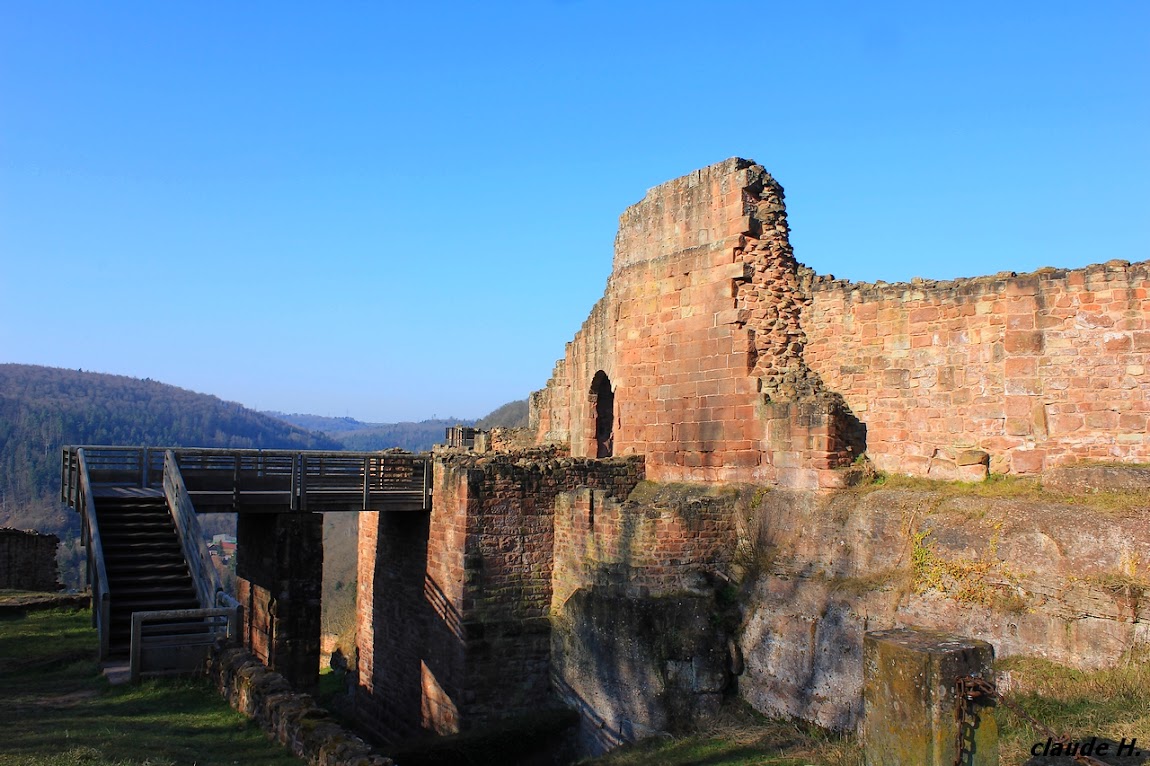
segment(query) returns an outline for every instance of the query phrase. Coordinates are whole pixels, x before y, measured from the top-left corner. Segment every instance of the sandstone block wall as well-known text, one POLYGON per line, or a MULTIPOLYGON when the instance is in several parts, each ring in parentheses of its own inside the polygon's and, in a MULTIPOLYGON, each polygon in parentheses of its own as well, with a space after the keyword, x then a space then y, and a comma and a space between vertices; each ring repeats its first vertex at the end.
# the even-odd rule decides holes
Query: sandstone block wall
POLYGON ((705 573, 728 570, 733 556, 732 541, 738 538, 732 508, 700 491, 690 498, 652 496, 651 500, 619 502, 606 493, 585 488, 558 496, 555 506, 552 593, 553 607, 558 610, 577 589, 599 588, 616 595, 632 597, 660 596, 684 592, 710 592, 712 585, 705 573))
POLYGON ((805 358, 831 389, 840 391, 853 412, 867 425, 867 452, 880 469, 953 479, 956 454, 973 446, 990 453, 992 472, 1026 474, 1076 460, 1149 461, 1150 371, 1150 263, 1113 262, 1070 271, 1049 269, 1030 274, 893 285, 872 285, 813 278, 802 321, 808 336, 805 358))
POLYGON ((735 513, 730 494, 715 496, 704 488, 643 486, 625 502, 587 488, 558 496, 555 514, 555 560, 553 572, 551 654, 553 685, 564 701, 580 714, 579 742, 582 753, 596 755, 628 741, 691 725, 716 712, 731 681, 727 640, 733 625, 724 623, 715 593, 727 583, 717 572, 730 572, 737 537, 735 513))
MULTIPOLYGON (((797 434, 778 451, 789 453, 777 464, 768 445, 766 403, 805 401, 824 395, 823 388, 802 362, 801 294, 790 247, 781 187, 759 166, 746 160, 731 159, 652 189, 644 200, 623 213, 616 242, 614 268, 604 295, 567 349, 546 388, 532 396, 532 422, 540 441, 567 444, 574 456, 595 455, 595 414, 591 388, 596 372, 605 372, 615 389, 614 454, 644 454, 649 477, 658 480, 786 480, 796 461, 791 453, 815 452, 827 467, 850 461, 846 445, 826 438, 831 431, 797 434)), ((809 474, 801 481, 817 487, 817 477, 809 474)))
POLYGON ((377 754, 361 739, 338 724, 325 709, 319 707, 309 695, 296 692, 284 676, 268 669, 246 649, 226 648, 214 653, 209 661, 207 672, 212 682, 233 708, 254 720, 269 734, 310 766, 394 766, 393 760, 377 754))
POLYGON ((244 608, 243 643, 269 668, 282 674, 299 689, 309 692, 318 686, 323 548, 321 513, 242 513, 237 515, 237 599, 244 608))
POLYGON ((60 589, 57 559, 58 537, 54 535, 2 527, 0 531, 0 589, 39 591, 55 591, 60 589))
POLYGON ((427 731, 445 735, 530 710, 549 701, 550 631, 555 497, 583 486, 596 488, 613 497, 625 497, 644 475, 641 459, 594 460, 556 457, 554 452, 484 456, 445 453, 436 457, 431 513, 366 513, 361 521, 359 544, 359 609, 357 718, 377 736, 396 742, 427 731))
POLYGON ((614 392, 613 454, 645 454, 648 476, 656 480, 768 482, 795 488, 838 487, 843 479, 836 471, 865 451, 881 469, 946 478, 972 477, 961 453, 973 449, 988 452, 993 472, 1032 473, 1079 459, 1133 462, 1150 459, 1147 419, 1150 415, 1150 263, 1113 262, 1077 270, 898 285, 868 285, 818 277, 794 259, 781 186, 759 165, 733 158, 656 187, 622 215, 609 284, 542 389, 531 396, 531 424, 538 442, 563 444, 576 456, 597 454, 595 375, 605 372, 614 392))

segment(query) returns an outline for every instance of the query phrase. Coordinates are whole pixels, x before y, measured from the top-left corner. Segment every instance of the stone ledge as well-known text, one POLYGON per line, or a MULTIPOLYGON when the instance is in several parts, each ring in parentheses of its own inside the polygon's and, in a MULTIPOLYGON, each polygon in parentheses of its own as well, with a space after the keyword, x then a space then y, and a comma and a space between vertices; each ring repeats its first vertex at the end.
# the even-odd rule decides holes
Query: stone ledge
POLYGON ((361 739, 335 722, 326 711, 318 706, 310 695, 295 692, 281 674, 269 670, 245 649, 229 648, 214 652, 209 660, 207 672, 211 680, 233 708, 256 721, 266 732, 312 766, 395 766, 391 759, 372 753, 371 748, 361 739))
POLYGON ((1150 493, 1150 467, 1110 465, 1080 465, 1059 467, 1047 472, 1042 477, 1042 487, 1074 494, 1083 494, 1104 491, 1116 491, 1125 492, 1138 491, 1150 493))

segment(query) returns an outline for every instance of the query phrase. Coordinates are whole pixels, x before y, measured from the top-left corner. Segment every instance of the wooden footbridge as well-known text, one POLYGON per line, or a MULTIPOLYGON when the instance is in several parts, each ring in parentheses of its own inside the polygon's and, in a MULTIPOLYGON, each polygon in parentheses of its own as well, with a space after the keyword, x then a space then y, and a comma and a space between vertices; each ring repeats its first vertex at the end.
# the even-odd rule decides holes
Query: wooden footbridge
POLYGON ((429 455, 398 452, 371 453, 90 446, 64 447, 61 466, 61 498, 82 515, 82 541, 88 551, 88 577, 93 599, 93 620, 99 630, 101 659, 131 652, 134 674, 145 662, 148 647, 168 650, 210 645, 228 631, 234 633, 236 616, 223 614, 219 584, 196 517, 202 513, 290 513, 378 511, 419 512, 431 509, 431 463, 429 455))

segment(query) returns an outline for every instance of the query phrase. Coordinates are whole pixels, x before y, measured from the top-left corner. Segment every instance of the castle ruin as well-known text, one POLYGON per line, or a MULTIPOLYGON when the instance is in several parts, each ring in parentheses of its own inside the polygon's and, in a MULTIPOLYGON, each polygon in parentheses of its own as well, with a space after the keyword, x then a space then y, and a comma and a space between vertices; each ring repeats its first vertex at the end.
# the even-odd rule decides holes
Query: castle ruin
POLYGON ((597 751, 713 713, 725 695, 737 694, 763 712, 789 714, 844 730, 860 720, 863 632, 912 624, 978 635, 1005 653, 1030 652, 1078 666, 1101 666, 1149 640, 1147 607, 1138 597, 1098 585, 1112 572, 1138 580, 1150 560, 1150 530, 1143 516, 1098 518, 1062 505, 1010 501, 989 510, 968 498, 896 492, 857 494, 845 489, 873 468, 935 479, 983 480, 990 474, 1038 475, 1088 461, 1131 463, 1150 461, 1150 261, 945 281, 861 284, 818 275, 794 259, 781 187, 760 165, 732 158, 656 187, 622 215, 609 283, 543 389, 532 394, 529 447, 507 451, 443 450, 435 458, 431 513, 363 513, 360 526, 357 718, 386 741, 465 731, 561 700, 581 714, 584 750, 597 751), (938 568, 911 571, 911 555, 938 568))

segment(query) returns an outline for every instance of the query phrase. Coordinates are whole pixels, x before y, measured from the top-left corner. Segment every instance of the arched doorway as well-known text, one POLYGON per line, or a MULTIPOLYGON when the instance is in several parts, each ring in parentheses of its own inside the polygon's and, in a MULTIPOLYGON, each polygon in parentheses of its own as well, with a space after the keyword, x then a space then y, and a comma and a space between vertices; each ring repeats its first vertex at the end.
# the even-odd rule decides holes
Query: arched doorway
POLYGON ((590 393, 590 400, 595 421, 594 439, 595 443, 595 457, 600 458, 613 456, 614 405, 614 397, 610 380, 604 371, 600 370, 595 375, 592 382, 590 393))

